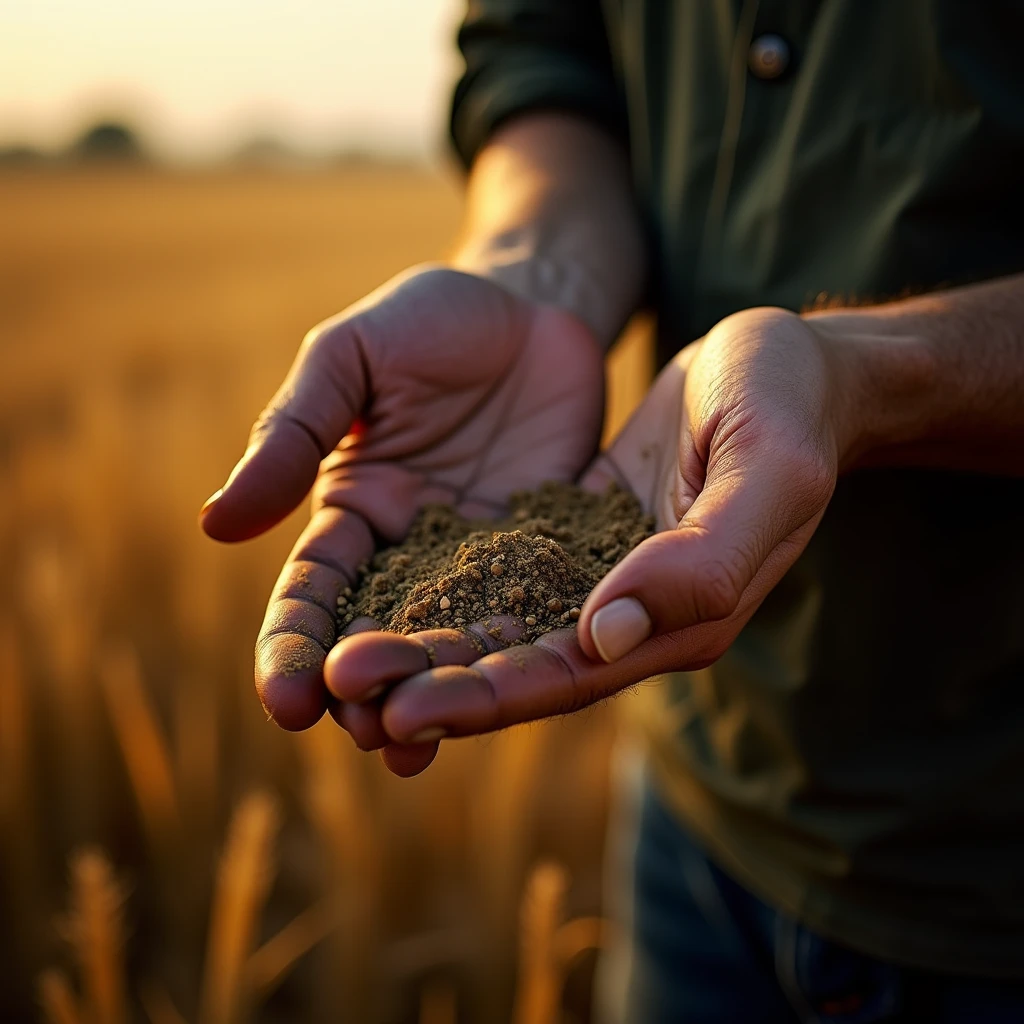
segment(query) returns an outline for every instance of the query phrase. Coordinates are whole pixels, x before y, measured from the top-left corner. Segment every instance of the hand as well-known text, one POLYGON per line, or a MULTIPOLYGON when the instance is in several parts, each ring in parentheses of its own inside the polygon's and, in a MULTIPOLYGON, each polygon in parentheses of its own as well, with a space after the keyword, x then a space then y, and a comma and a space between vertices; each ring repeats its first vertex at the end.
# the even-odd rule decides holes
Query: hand
MULTIPOLYGON (((512 491, 535 487, 547 479, 574 479, 596 450, 603 411, 603 363, 599 345, 581 321, 555 307, 533 304, 482 278, 437 266, 410 271, 309 333, 285 382, 254 426, 246 452, 223 488, 202 509, 201 526, 214 539, 237 542, 265 531, 291 512, 314 484, 311 521, 290 554, 273 593, 256 648, 256 686, 265 710, 285 729, 303 729, 315 723, 327 707, 362 747, 387 745, 375 704, 350 705, 333 699, 323 684, 323 660, 336 641, 336 598, 374 551, 378 538, 389 544, 402 539, 419 507, 428 502, 454 503, 467 516, 487 515, 500 508, 512 491)), ((408 751, 392 745, 386 753, 393 767, 426 765, 437 751, 435 742, 408 751)))
POLYGON ((836 380, 842 371, 834 352, 808 321, 779 309, 755 309, 730 317, 682 353, 662 372, 641 408, 584 479, 585 486, 601 488, 613 479, 632 488, 656 517, 660 532, 640 545, 602 580, 584 605, 577 630, 556 630, 532 644, 480 658, 467 647, 463 665, 430 666, 422 638, 381 633, 344 640, 327 660, 326 677, 331 690, 354 702, 386 681, 394 686, 384 702, 383 725, 394 741, 473 734, 579 709, 660 672, 701 668, 718 659, 808 543, 830 499, 847 433, 836 380))

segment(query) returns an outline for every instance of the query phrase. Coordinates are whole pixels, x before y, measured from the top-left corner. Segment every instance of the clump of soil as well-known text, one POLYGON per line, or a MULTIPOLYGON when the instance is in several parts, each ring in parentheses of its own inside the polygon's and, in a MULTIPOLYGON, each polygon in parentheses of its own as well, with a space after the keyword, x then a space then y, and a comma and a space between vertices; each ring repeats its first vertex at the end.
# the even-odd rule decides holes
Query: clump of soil
POLYGON ((634 547, 653 532, 654 523, 631 494, 614 486, 603 494, 590 494, 571 484, 548 483, 537 491, 512 494, 509 515, 499 520, 467 520, 449 506, 428 505, 418 515, 403 543, 377 552, 371 563, 362 569, 354 592, 347 589, 338 600, 339 625, 343 627, 359 616, 370 615, 387 631, 406 633, 441 627, 461 628, 500 615, 515 615, 525 626, 518 643, 528 643, 550 630, 571 626, 578 618, 584 601, 599 580, 634 547))

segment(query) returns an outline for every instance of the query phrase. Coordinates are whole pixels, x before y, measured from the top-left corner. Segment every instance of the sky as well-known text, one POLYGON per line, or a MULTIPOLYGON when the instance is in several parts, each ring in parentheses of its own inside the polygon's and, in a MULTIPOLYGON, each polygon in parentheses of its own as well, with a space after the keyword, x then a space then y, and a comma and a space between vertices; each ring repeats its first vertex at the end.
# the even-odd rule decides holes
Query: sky
POLYGON ((442 149, 448 93, 460 67, 453 36, 463 4, 460 0, 0 0, 0 146, 21 143, 50 149, 62 146, 101 116, 127 119, 138 125, 151 147, 165 155, 190 161, 216 158, 256 135, 271 135, 313 152, 362 147, 428 158, 442 149))

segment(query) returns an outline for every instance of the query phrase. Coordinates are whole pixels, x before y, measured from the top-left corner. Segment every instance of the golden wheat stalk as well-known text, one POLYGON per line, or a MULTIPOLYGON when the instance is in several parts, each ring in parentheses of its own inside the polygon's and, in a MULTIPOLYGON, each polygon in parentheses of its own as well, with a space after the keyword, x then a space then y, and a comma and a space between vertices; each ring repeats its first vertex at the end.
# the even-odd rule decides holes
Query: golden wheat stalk
POLYGON ((328 872, 326 880, 339 915, 330 950, 329 974, 321 984, 321 998, 327 1019, 345 1012, 356 1017, 368 1014, 378 942, 378 921, 377 904, 382 890, 381 865, 384 859, 376 816, 366 802, 366 783, 359 778, 358 754, 350 744, 346 745, 331 722, 324 722, 302 735, 300 748, 306 764, 306 809, 323 845, 328 872))
POLYGON ((122 911, 125 895, 108 860, 100 850, 91 848, 76 852, 71 859, 71 907, 68 924, 68 934, 78 963, 85 1001, 87 1017, 92 1024, 126 1024, 127 1019, 124 954, 125 935, 122 911))
POLYGON ((83 1024, 83 1018, 69 981, 64 973, 55 969, 48 969, 40 975, 38 984, 40 1000, 46 1024, 83 1024))
POLYGON ((510 921, 514 920, 520 897, 517 886, 527 864, 530 839, 530 813, 544 767, 552 734, 550 728, 516 728, 496 736, 481 767, 477 792, 472 811, 473 845, 477 855, 485 913, 489 915, 487 930, 492 934, 507 929, 510 921))
POLYGON ((272 993, 299 959, 326 937, 337 927, 340 915, 336 900, 327 897, 305 911, 287 925, 276 935, 251 955, 246 968, 246 983, 250 991, 256 996, 264 999, 272 993))
POLYGON ((137 654, 129 645, 125 644, 107 651, 100 664, 100 679, 109 714, 116 733, 142 819, 154 851, 160 856, 176 844, 180 819, 171 761, 164 732, 144 687, 137 654))
POLYGON ((487 749, 478 751, 483 759, 471 788, 471 843, 474 889, 480 894, 474 910, 480 943, 477 1011, 484 1020, 501 1019, 508 1011, 507 965, 516 958, 515 923, 520 903, 519 885, 528 864, 537 794, 555 733, 548 726, 516 728, 497 735, 487 749))
POLYGON ((563 867, 550 861, 536 866, 528 879, 523 898, 520 931, 520 966, 513 1021, 517 1024, 558 1024, 560 1017, 563 974, 557 946, 557 937, 565 916, 565 901, 569 877, 563 867))
POLYGON ((247 985, 246 968, 256 942, 258 926, 274 874, 274 844, 279 824, 279 810, 276 800, 268 792, 258 791, 244 798, 235 810, 218 870, 211 913, 199 1016, 200 1024, 234 1024, 245 1019, 251 1007, 252 994, 247 985))

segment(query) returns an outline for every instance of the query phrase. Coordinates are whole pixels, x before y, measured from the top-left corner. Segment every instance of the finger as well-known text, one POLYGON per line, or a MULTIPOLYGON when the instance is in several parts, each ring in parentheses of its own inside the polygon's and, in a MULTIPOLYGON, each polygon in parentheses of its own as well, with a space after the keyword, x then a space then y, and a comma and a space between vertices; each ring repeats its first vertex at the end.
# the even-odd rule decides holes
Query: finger
POLYGON ((361 632, 342 640, 329 653, 324 665, 324 681, 329 691, 340 700, 348 702, 361 702, 373 700, 391 683, 405 678, 429 667, 429 658, 425 649, 409 637, 377 630, 361 632))
POLYGON ((381 702, 358 704, 333 701, 330 708, 331 715, 339 725, 351 734, 358 747, 365 751, 379 750, 382 761, 391 772, 402 777, 410 777, 423 771, 435 758, 438 748, 438 741, 413 744, 394 744, 384 730, 381 721, 381 702))
POLYGON ((414 776, 425 770, 432 762, 436 756, 439 746, 438 742, 429 742, 408 745, 398 744, 392 744, 382 749, 380 754, 382 762, 393 774, 406 778, 414 776))
POLYGON ((290 554, 272 595, 256 647, 255 682, 264 710, 282 727, 293 731, 307 728, 320 719, 327 705, 328 693, 323 680, 323 664, 336 639, 337 598, 344 587, 351 586, 356 568, 373 554, 373 536, 360 517, 341 509, 323 508, 315 514, 290 554))
POLYGON ((329 712, 336 723, 351 735, 353 740, 360 749, 366 751, 377 750, 389 744, 391 739, 384 730, 381 719, 382 706, 380 702, 353 703, 334 700, 329 702, 329 712))
POLYGON ((358 330, 351 319, 310 334, 303 343, 285 381, 253 427, 248 448, 223 487, 204 506, 199 516, 203 530, 215 540, 240 541, 260 534, 284 518, 300 503, 314 482, 320 462, 346 435, 367 401, 368 383, 358 330))
POLYGON ((600 582, 584 605, 579 622, 581 648, 590 656, 610 662, 618 659, 654 634, 665 634, 699 624, 723 620, 733 615, 755 577, 776 581, 793 562, 818 523, 832 489, 827 479, 806 487, 799 474, 767 455, 751 453, 744 465, 709 475, 703 489, 686 511, 677 528, 652 536, 633 551, 600 582), (760 571, 771 557, 771 573, 760 571))
POLYGON ((422 672, 401 684, 384 700, 383 721, 387 733, 399 742, 421 739, 441 729, 445 735, 466 735, 494 730, 522 721, 573 711, 597 698, 603 691, 602 686, 615 672, 586 662, 574 641, 574 630, 560 630, 546 635, 532 645, 522 645, 486 657, 469 666, 449 666, 422 672))
POLYGON ((483 658, 469 666, 448 666, 419 673, 397 686, 384 700, 382 719, 385 730, 395 741, 406 742, 449 736, 472 735, 546 717, 570 713, 613 694, 623 686, 659 671, 661 647, 656 643, 613 666, 586 658, 577 641, 575 630, 557 630, 543 636, 533 644, 514 646, 483 658))
MULTIPOLYGON (((380 721, 380 704, 371 702, 356 704, 328 697, 328 711, 337 724, 350 733, 354 741, 359 748, 366 751, 376 750, 386 745, 389 741, 380 721)), ((379 624, 370 616, 358 616, 341 630, 338 641, 358 633, 379 630, 379 624)))
POLYGON ((438 664, 469 664, 481 656, 480 646, 467 635, 455 630, 433 630, 418 634, 404 635, 379 631, 359 633, 336 645, 327 658, 324 669, 324 679, 331 694, 344 701, 355 702, 374 700, 390 685, 430 668, 435 657, 438 664))
POLYGON ((558 630, 545 635, 531 645, 514 646, 490 655, 469 666, 453 666, 423 672, 398 685, 384 698, 382 720, 385 730, 397 743, 484 733, 535 720, 571 713, 618 694, 621 690, 668 671, 701 669, 716 660, 752 613, 754 603, 731 623, 704 623, 677 633, 655 636, 612 664, 594 660, 582 651, 576 630, 558 630))
POLYGON ((328 690, 341 701, 351 702, 374 700, 390 686, 434 667, 471 664, 482 656, 518 640, 523 626, 511 616, 495 616, 464 630, 438 629, 403 635, 379 631, 361 633, 339 642, 328 655, 324 668, 324 677, 328 690))

